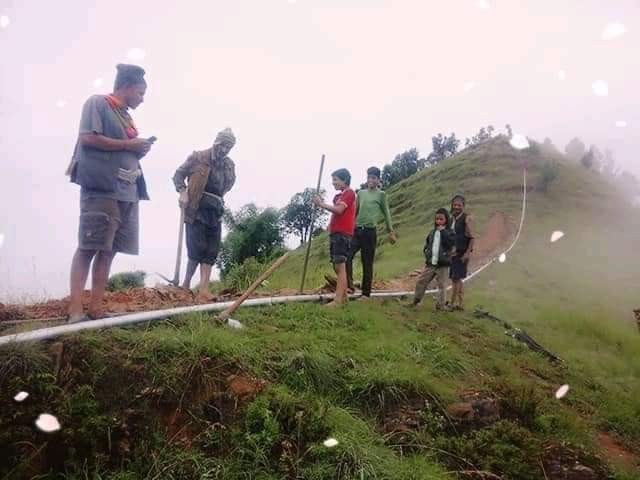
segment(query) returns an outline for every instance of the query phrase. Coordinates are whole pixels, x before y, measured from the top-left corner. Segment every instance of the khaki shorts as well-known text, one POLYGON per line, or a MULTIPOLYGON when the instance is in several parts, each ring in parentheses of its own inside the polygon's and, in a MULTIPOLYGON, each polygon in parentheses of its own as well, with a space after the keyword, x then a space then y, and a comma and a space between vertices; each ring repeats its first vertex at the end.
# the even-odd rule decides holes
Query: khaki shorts
POLYGON ((93 197, 82 198, 80 204, 80 214, 78 240, 80 249, 85 250, 108 251, 137 255, 139 250, 139 221, 138 202, 124 202, 109 198, 93 197))

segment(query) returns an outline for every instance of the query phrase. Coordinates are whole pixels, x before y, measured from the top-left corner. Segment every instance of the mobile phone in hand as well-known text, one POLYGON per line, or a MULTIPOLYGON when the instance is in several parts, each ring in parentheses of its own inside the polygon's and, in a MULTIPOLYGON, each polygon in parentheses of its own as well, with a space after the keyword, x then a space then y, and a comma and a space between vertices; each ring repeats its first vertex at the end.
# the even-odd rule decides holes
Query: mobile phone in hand
POLYGON ((156 136, 152 136, 147 139, 150 143, 155 143, 157 141, 157 137, 156 136))

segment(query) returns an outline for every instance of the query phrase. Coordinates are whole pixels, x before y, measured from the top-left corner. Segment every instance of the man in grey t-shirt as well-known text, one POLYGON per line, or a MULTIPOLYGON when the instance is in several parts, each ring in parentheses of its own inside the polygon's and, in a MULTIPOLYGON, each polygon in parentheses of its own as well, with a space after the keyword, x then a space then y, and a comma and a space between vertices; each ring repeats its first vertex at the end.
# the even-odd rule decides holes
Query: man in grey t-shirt
POLYGON ((69 323, 103 316, 102 303, 112 261, 116 252, 138 255, 138 201, 149 199, 139 160, 147 154, 153 141, 137 138, 138 132, 128 112, 128 108, 134 109, 142 103, 146 89, 143 69, 133 65, 118 65, 114 93, 110 95, 95 95, 88 99, 83 108, 78 139, 71 164, 67 172, 73 182, 81 185, 78 245, 71 267, 69 317, 69 323), (87 314, 83 313, 82 295, 89 271, 92 266, 92 279, 91 298, 87 314))

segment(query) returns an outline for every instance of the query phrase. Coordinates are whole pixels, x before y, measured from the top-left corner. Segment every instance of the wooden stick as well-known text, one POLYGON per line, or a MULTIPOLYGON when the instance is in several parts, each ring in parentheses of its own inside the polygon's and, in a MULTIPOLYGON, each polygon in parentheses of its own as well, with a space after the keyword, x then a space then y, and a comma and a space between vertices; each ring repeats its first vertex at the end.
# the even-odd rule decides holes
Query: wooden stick
POLYGON ((266 279, 286 260, 291 252, 287 252, 279 258, 263 273, 259 276, 243 294, 243 295, 236 300, 232 305, 218 315, 218 320, 226 321, 230 316, 262 283, 266 279))
POLYGON ((180 218, 178 243, 177 250, 176 260, 173 281, 168 282, 177 287, 180 285, 180 274, 182 253, 182 249, 184 233, 184 219, 185 215, 184 212, 184 208, 180 207, 180 218))
MULTIPOLYGON (((313 233, 313 227, 315 222, 316 212, 318 207, 314 207, 309 228, 309 232, 307 244, 307 248, 305 256, 301 281, 299 292, 301 294, 303 293, 305 280, 310 253, 312 237, 313 233)), ((321 158, 321 162, 318 179, 316 191, 316 195, 320 195, 320 189, 323 170, 325 159, 324 153, 321 158)))

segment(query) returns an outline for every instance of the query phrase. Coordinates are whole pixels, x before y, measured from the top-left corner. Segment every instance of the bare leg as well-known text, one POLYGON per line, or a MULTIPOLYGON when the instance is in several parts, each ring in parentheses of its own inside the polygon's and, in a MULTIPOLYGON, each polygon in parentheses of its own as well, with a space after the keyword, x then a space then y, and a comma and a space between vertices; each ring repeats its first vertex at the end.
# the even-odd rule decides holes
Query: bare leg
POLYGON ((70 303, 68 309, 68 313, 70 318, 81 316, 83 313, 82 294, 87 281, 89 270, 91 266, 91 262, 96 253, 94 250, 87 250, 77 249, 73 257, 70 275, 70 303))
POLYGON ((462 310, 464 307, 464 284, 462 280, 459 281, 458 294, 459 306, 462 310))
POLYGON ((201 263, 200 266, 200 281, 199 290, 198 294, 197 299, 201 301, 206 301, 210 300, 211 296, 209 292, 209 286, 211 273, 212 269, 212 265, 201 263))
POLYGON ((87 313, 94 318, 101 318, 104 314, 102 305, 105 291, 108 280, 112 262, 115 256, 115 252, 109 251, 99 251, 97 254, 93 263, 92 276, 92 285, 91 298, 87 313))
POLYGON ((189 290, 191 283, 193 277, 196 271, 199 263, 193 260, 189 259, 187 265, 186 272, 183 284, 182 283, 182 288, 189 290))
POLYGON ((337 283, 334 301, 329 303, 328 306, 337 306, 345 304, 348 300, 347 293, 348 282, 347 280, 346 263, 341 263, 334 266, 337 277, 337 283))

